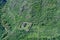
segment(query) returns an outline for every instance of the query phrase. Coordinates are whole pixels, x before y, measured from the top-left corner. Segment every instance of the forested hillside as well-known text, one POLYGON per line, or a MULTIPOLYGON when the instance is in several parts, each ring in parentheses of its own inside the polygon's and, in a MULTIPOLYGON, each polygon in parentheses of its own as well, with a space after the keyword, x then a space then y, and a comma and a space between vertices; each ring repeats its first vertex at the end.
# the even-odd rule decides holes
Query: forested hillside
POLYGON ((0 0, 0 40, 60 40, 60 0, 0 0))

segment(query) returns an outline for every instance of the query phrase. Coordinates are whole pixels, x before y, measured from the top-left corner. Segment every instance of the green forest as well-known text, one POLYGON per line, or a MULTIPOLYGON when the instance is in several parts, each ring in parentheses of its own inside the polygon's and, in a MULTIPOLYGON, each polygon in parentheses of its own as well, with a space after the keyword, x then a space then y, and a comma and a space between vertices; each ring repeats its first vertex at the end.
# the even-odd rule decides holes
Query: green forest
POLYGON ((0 40, 60 40, 60 0, 0 0, 0 40))

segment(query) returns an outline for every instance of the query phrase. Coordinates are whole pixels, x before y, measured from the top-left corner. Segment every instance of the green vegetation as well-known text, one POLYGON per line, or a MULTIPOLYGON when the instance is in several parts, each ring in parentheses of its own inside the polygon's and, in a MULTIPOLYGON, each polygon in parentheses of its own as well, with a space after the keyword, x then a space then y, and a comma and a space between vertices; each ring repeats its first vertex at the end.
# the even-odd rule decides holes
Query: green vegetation
POLYGON ((60 40, 60 0, 5 0, 7 1, 3 0, 5 1, 0 0, 0 40, 60 40))

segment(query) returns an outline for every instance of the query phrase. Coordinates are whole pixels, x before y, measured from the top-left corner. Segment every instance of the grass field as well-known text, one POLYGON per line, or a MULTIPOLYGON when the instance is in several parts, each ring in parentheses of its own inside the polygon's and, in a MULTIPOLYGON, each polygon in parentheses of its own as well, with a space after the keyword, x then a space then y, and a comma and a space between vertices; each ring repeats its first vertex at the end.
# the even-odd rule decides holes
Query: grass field
POLYGON ((1 0, 0 3, 0 40, 60 40, 60 0, 1 0))

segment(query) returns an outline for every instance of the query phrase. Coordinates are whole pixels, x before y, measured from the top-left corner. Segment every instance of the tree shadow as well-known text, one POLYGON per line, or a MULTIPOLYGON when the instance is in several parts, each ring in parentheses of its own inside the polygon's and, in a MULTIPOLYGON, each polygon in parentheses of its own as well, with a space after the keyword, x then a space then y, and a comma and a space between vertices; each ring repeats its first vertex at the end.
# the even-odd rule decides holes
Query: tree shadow
POLYGON ((6 4, 7 0, 0 0, 0 9, 3 8, 4 5, 6 4))

